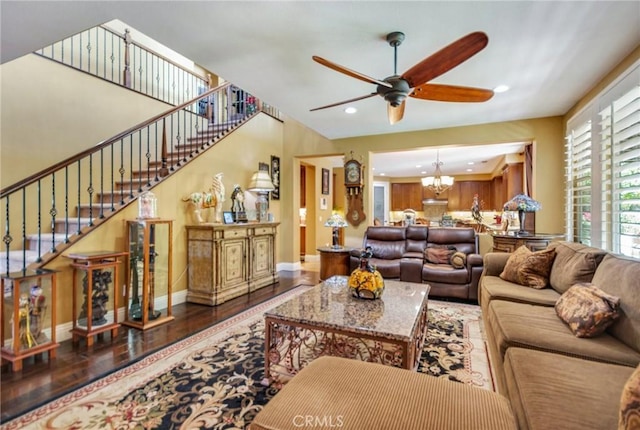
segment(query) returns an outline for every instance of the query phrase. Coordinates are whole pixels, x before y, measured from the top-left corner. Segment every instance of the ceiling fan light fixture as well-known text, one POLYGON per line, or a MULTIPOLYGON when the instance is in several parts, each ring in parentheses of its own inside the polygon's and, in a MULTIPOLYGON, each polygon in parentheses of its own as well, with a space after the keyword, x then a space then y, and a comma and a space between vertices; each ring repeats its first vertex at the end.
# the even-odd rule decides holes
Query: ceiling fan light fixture
POLYGON ((345 113, 350 114, 355 114, 357 112, 357 108, 353 107, 354 106, 350 106, 344 109, 344 111, 345 113))
POLYGON ((442 175, 440 166, 444 164, 439 159, 439 150, 437 156, 437 160, 433 164, 435 167, 435 171, 433 176, 425 177, 421 179, 422 185, 433 191, 436 196, 437 196, 448 189, 453 185, 454 181, 454 177, 445 175, 442 175))

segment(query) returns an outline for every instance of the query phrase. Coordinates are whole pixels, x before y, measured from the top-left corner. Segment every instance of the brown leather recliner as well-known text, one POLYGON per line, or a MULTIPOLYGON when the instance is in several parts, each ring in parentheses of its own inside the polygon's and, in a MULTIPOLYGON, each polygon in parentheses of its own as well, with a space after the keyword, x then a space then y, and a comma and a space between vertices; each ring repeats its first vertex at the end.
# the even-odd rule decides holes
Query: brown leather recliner
POLYGON ((466 256, 466 265, 462 268, 455 268, 449 264, 435 264, 423 259, 406 258, 401 261, 401 281, 420 282, 428 283, 431 287, 429 295, 436 297, 452 297, 464 299, 477 300, 478 283, 483 269, 483 258, 478 252, 478 240, 474 228, 437 227, 428 229, 427 246, 431 245, 453 247, 459 252, 463 252, 466 256))
POLYGON ((429 283, 431 287, 430 297, 452 297, 464 299, 477 300, 477 291, 479 279, 483 268, 483 259, 478 253, 478 241, 474 228, 429 227, 422 225, 405 226, 372 226, 367 228, 364 236, 362 249, 352 250, 350 257, 351 271, 358 267, 361 251, 370 245, 373 255, 369 262, 374 265, 384 278, 420 283, 429 283), (426 261, 424 255, 426 247, 435 245, 452 247, 466 255, 466 265, 458 270, 449 264, 433 264, 426 261))

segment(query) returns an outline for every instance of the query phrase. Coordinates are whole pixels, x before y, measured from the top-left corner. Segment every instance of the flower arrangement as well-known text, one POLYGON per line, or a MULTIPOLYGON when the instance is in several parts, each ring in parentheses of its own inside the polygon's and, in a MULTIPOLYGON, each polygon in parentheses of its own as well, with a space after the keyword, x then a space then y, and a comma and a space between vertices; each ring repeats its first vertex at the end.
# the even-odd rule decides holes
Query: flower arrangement
POLYGON ((518 194, 506 203, 504 205, 503 209, 506 211, 514 211, 533 212, 537 211, 541 209, 541 204, 537 201, 524 194, 518 194))

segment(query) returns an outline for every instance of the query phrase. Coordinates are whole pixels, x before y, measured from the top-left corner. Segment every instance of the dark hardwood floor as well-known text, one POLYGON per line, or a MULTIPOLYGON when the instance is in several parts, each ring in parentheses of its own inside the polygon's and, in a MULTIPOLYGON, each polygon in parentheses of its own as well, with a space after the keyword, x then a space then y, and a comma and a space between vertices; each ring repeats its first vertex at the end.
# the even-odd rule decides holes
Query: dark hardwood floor
POLYGON ((5 422, 79 387, 132 363, 157 350, 185 337, 226 319, 248 308, 278 295, 300 285, 316 285, 319 281, 319 272, 302 270, 295 272, 280 272, 280 282, 214 307, 187 303, 179 304, 171 307, 175 320, 163 325, 144 331, 122 326, 114 340, 107 331, 102 338, 97 336, 92 347, 88 348, 82 339, 75 347, 70 340, 62 342, 56 352, 56 358, 50 361, 45 354, 27 358, 23 363, 23 369, 19 372, 12 372, 8 364, 3 365, 0 377, 0 422, 5 422))

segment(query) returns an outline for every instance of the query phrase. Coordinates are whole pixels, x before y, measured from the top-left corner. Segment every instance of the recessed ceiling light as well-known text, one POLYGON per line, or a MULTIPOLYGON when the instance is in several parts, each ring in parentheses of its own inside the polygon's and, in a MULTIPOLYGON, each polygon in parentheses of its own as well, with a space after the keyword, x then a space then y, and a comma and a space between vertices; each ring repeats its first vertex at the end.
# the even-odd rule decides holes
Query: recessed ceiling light
POLYGON ((493 90, 494 93, 501 93, 505 92, 509 90, 509 87, 506 85, 500 85, 496 87, 493 90))
POLYGON ((472 161, 470 161, 466 164, 470 165, 474 165, 475 163, 472 161))
POLYGON ((387 174, 383 173, 380 173, 380 176, 384 176, 387 174))
POLYGON ((417 168, 423 167, 420 165, 416 165, 416 169, 417 168))
POLYGON ((426 174, 428 172, 424 171, 419 172, 422 174, 426 174))
POLYGON ((351 106, 344 109, 344 112, 348 114, 353 114, 357 112, 357 108, 351 106))
POLYGON ((472 172, 474 170, 470 168, 469 168, 465 170, 468 172, 472 172))

